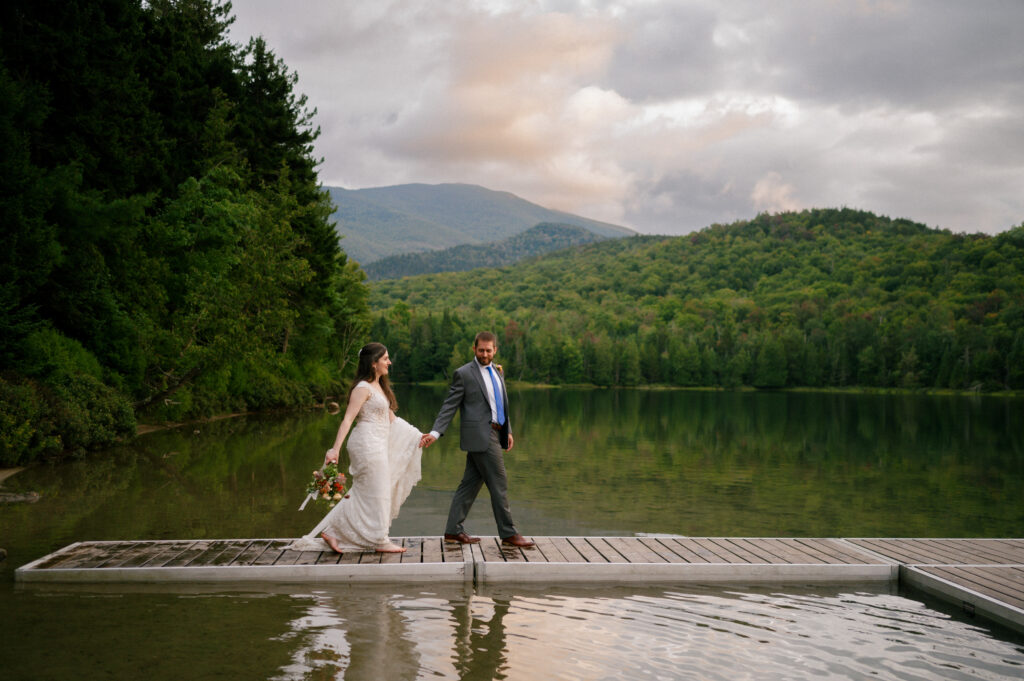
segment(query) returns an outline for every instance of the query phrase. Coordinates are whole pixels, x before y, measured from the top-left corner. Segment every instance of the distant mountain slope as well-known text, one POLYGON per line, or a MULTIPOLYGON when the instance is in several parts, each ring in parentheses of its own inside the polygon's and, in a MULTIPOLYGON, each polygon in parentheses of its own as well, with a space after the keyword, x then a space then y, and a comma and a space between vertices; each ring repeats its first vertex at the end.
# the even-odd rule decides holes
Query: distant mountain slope
POLYGON ((576 225, 549 223, 540 223, 533 228, 500 242, 477 245, 461 245, 442 250, 390 256, 363 266, 370 280, 392 279, 400 277, 441 272, 464 271, 484 267, 501 267, 510 265, 526 258, 601 240, 605 238, 576 225))
POLYGON ((364 265, 391 255, 443 249, 464 244, 479 244, 502 241, 544 222, 576 225, 600 236, 619 237, 635 234, 627 228, 545 208, 508 193, 466 184, 410 184, 394 186, 354 190, 326 186, 337 209, 333 215, 338 233, 343 236, 342 247, 350 257, 364 265))

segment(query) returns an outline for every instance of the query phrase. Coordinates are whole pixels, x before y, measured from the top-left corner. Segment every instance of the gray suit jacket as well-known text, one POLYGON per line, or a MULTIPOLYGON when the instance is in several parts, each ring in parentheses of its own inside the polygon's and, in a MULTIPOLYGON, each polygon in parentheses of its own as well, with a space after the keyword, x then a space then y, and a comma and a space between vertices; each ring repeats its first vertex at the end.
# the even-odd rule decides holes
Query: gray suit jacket
MULTIPOLYGON (((461 413, 460 428, 460 448, 466 451, 473 452, 486 451, 490 445, 491 428, 491 411, 482 377, 476 361, 471 361, 455 371, 448 393, 431 429, 443 436, 457 411, 461 413)), ((506 422, 499 432, 499 442, 503 450, 507 450, 510 431, 510 424, 507 393, 502 373, 497 371, 506 418, 506 422)))

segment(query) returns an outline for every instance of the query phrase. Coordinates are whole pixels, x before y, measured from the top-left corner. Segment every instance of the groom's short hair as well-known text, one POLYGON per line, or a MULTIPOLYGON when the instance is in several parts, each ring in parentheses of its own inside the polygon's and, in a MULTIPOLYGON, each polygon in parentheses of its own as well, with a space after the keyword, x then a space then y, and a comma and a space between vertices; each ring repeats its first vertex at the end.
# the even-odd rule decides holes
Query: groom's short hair
POLYGON ((487 331, 480 331, 476 336, 474 340, 474 347, 478 346, 480 342, 490 342, 497 346, 497 339, 494 333, 487 331))

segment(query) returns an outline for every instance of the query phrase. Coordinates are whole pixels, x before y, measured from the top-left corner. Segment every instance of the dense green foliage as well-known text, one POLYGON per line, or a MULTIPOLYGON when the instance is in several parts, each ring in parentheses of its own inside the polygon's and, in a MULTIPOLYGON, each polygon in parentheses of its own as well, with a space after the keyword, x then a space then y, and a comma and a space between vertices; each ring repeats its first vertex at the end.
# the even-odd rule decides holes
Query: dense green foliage
POLYGON ((768 215, 675 238, 646 236, 605 241, 500 269, 438 274, 375 283, 370 306, 378 311, 373 333, 405 360, 398 369, 413 381, 442 377, 450 365, 468 354, 469 340, 477 329, 496 330, 508 377, 525 381, 606 385, 753 386, 762 388, 848 386, 998 390, 1024 388, 1024 225, 995 236, 951 234, 904 220, 892 220, 861 211, 844 209, 768 215))
POLYGON ((5 245, 0 259, 0 465, 25 462, 45 454, 101 445, 134 431, 136 414, 171 420, 226 410, 301 404, 334 389, 353 346, 361 341, 368 322, 363 274, 345 257, 329 219, 334 207, 318 185, 311 145, 317 136, 304 98, 293 93, 296 78, 259 38, 242 47, 227 42, 231 5, 213 0, 71 0, 63 1, 15 0, 0 9, 0 213, 5 245))
POLYGON ((574 225, 551 223, 541 223, 526 231, 499 242, 480 245, 462 245, 442 250, 391 256, 362 267, 370 280, 390 279, 439 272, 464 271, 478 268, 506 266, 525 259, 554 251, 600 241, 601 237, 583 228, 574 225))
POLYGON ((505 240, 542 222, 573 224, 598 235, 612 238, 634 234, 630 229, 542 207, 507 192, 495 191, 470 184, 407 184, 354 190, 326 187, 337 207, 334 217, 346 251, 353 259, 364 265, 391 255, 443 249, 464 244, 483 244, 505 240))

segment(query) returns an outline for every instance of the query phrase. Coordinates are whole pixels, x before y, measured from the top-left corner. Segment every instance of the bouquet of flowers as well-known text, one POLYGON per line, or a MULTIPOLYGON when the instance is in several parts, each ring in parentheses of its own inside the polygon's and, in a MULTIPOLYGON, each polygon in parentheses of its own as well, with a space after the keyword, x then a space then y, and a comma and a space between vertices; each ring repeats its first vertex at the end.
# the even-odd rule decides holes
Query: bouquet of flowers
POLYGON ((346 492, 346 477, 344 473, 339 473, 337 463, 326 463, 321 469, 313 471, 312 478, 306 487, 307 496, 298 510, 302 511, 310 500, 326 502, 329 508, 333 507, 344 498, 348 496, 346 492))

